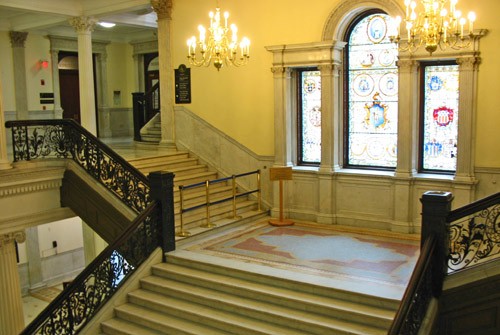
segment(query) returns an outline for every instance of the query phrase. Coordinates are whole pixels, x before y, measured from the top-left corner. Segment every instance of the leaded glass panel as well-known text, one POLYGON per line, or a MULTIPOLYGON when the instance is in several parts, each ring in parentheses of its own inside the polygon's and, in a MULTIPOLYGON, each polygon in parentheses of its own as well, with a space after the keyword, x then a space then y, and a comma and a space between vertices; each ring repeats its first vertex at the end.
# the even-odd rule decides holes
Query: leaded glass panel
POLYGON ((310 164, 319 164, 321 160, 321 79, 319 70, 312 70, 310 71, 300 71, 300 99, 299 101, 301 110, 300 127, 301 135, 300 156, 299 160, 303 163, 310 164))
POLYGON ((459 103, 459 69, 458 65, 431 65, 425 67, 424 74, 424 96, 423 119, 422 167, 424 170, 455 171, 456 167, 459 103))
POLYGON ((347 148, 347 165, 371 167, 396 168, 397 160, 397 127, 398 105, 398 69, 396 64, 397 56, 397 46, 389 41, 390 16, 383 14, 373 14, 365 17, 354 26, 349 36, 348 55, 348 87, 347 148))

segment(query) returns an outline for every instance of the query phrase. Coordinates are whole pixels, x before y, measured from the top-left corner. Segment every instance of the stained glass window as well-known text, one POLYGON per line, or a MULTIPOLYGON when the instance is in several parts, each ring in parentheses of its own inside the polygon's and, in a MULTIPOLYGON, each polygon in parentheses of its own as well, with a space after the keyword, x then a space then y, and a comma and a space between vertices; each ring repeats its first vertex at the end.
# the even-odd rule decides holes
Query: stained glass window
POLYGON ((321 81, 320 72, 315 69, 303 69, 297 71, 298 75, 299 89, 299 97, 298 101, 299 107, 299 132, 300 138, 298 159, 300 164, 311 164, 315 165, 320 163, 321 159, 321 81))
POLYGON ((391 18, 385 14, 378 13, 366 16, 353 26, 348 37, 348 47, 347 52, 348 64, 347 71, 348 89, 346 127, 345 159, 348 166, 388 168, 395 168, 397 161, 397 125, 398 103, 398 69, 396 64, 397 56, 397 46, 389 40, 389 28, 391 24, 391 18))
POLYGON ((457 138, 458 131, 459 97, 459 69, 458 65, 427 65, 423 67, 424 74, 423 81, 424 100, 423 103, 423 120, 421 166, 421 170, 431 170, 449 172, 456 171, 457 138))

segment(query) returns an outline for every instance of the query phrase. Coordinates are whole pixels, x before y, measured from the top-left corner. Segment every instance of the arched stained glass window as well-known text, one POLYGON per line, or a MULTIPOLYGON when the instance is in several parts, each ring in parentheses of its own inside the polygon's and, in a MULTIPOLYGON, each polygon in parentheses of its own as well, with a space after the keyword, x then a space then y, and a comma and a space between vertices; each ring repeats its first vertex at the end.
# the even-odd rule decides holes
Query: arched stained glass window
POLYGON ((345 127, 344 162, 347 167, 384 168, 391 169, 395 168, 397 163, 398 87, 397 46, 389 41, 390 16, 382 13, 371 13, 363 16, 353 24, 347 35, 346 61, 346 86, 347 86, 345 127))

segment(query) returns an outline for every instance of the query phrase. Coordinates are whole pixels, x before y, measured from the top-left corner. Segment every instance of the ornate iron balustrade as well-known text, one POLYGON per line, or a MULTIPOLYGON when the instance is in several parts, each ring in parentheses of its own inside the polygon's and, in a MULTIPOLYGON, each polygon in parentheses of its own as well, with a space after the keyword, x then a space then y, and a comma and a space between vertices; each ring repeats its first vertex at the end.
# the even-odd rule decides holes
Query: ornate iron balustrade
POLYGON ((154 201, 146 209, 123 233, 115 242, 110 245, 87 267, 77 276, 59 296, 55 298, 39 316, 23 331, 20 335, 39 335, 77 334, 123 284, 131 275, 151 254, 156 248, 160 247, 162 238, 161 233, 161 207, 158 202, 154 201))
POLYGON ((450 237, 450 252, 447 263, 450 272, 458 271, 490 260, 496 257, 500 254, 500 192, 461 208, 451 211, 447 218, 448 226, 450 237))
POLYGON ((100 141, 92 134, 73 120, 69 119, 61 120, 46 120, 12 121, 6 122, 6 127, 12 128, 12 137, 14 161, 30 160, 44 158, 71 158, 94 178, 114 194, 128 206, 138 213, 142 212, 150 201, 149 196, 149 183, 146 177, 129 163, 100 141))

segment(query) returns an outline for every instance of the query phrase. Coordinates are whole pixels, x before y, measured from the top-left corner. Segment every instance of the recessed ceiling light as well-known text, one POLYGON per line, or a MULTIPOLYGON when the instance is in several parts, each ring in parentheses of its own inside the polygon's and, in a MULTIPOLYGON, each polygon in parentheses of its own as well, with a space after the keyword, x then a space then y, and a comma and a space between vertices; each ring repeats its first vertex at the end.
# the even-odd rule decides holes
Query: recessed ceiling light
POLYGON ((115 23, 105 22, 99 22, 98 24, 103 27, 106 28, 111 28, 115 26, 116 25, 115 23))

